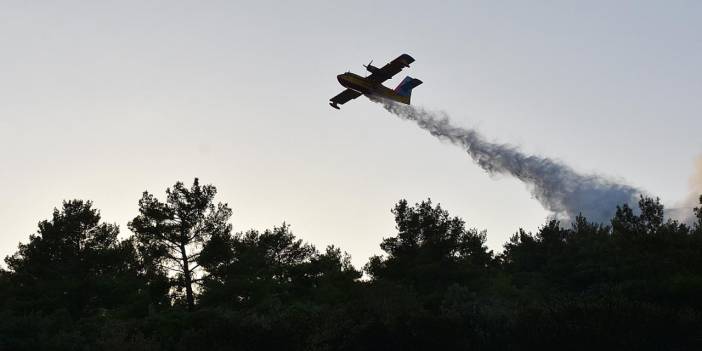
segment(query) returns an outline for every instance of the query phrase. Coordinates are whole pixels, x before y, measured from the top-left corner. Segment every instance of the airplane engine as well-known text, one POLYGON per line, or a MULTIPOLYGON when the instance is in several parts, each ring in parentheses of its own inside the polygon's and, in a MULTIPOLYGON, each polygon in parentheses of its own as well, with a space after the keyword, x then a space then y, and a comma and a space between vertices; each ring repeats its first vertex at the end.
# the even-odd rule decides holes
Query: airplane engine
POLYGON ((368 71, 372 73, 375 73, 381 70, 379 68, 372 65, 372 60, 371 60, 368 65, 364 65, 364 66, 367 70, 368 71))

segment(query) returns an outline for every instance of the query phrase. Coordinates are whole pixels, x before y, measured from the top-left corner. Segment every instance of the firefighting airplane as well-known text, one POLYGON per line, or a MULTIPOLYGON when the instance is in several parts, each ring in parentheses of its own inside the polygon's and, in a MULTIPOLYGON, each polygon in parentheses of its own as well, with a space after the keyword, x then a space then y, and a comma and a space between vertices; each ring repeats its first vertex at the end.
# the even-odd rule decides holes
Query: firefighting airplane
POLYGON ((412 89, 423 83, 421 80, 412 78, 408 76, 393 90, 382 85, 383 82, 391 78, 405 67, 409 67, 409 64, 415 61, 412 57, 407 54, 403 54, 381 68, 372 66, 372 61, 367 65, 363 65, 371 74, 366 77, 362 77, 356 74, 348 72, 337 76, 339 83, 347 89, 330 99, 330 106, 339 110, 338 104, 343 104, 362 95, 371 96, 376 96, 396 101, 405 104, 409 104, 412 89))

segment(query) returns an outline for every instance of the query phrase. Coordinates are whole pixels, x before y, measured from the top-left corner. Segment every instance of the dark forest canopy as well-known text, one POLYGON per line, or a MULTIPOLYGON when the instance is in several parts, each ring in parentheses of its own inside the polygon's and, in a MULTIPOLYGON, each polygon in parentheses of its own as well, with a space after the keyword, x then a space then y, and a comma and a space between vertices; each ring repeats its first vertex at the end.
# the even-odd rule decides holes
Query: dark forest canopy
POLYGON ((0 350, 310 350, 429 349, 528 350, 546 346, 574 349, 612 348, 684 350, 702 348, 702 205, 694 210, 696 221, 691 226, 665 219, 659 199, 642 197, 636 210, 623 204, 609 224, 596 224, 580 216, 570 225, 549 220, 533 234, 520 230, 505 244, 503 252, 497 255, 485 247, 486 233, 467 227, 466 223, 429 200, 413 205, 401 199, 392 210, 397 230, 379 243, 384 255, 371 257, 362 270, 353 266, 348 255, 334 245, 321 250, 296 237, 286 224, 265 231, 232 232, 228 205, 215 202, 216 187, 199 184, 197 178, 190 188, 179 182, 167 191, 163 200, 145 191, 128 226, 133 235, 120 240, 118 226, 105 223, 90 201, 66 200, 15 253, 5 259, 7 270, 0 270, 0 350))

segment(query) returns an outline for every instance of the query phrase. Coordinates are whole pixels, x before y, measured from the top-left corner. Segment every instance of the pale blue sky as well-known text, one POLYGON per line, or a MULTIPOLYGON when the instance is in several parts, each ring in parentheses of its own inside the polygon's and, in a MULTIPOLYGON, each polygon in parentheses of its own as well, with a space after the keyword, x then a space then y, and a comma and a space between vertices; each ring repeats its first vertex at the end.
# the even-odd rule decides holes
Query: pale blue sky
POLYGON ((458 148, 440 142, 407 121, 401 121, 362 97, 335 111, 326 102, 341 89, 334 76, 347 70, 359 73, 371 58, 377 66, 406 51, 418 61, 387 85, 394 86, 407 73, 425 82, 413 92, 413 104, 448 112, 460 126, 477 127, 488 139, 516 144, 528 151, 554 157, 582 171, 607 174, 642 188, 672 204, 686 196, 694 158, 702 152, 702 20, 702 1, 447 1, 443 2, 311 1, 285 2, 177 1, 7 1, 0 4, 0 214, 0 255, 9 255, 64 198, 92 199, 108 222, 117 222, 127 234, 126 222, 136 215, 139 196, 144 189, 160 194, 177 180, 189 182, 196 176, 219 187, 219 199, 234 208, 233 223, 236 229, 267 228, 287 220, 298 236, 320 247, 334 243, 350 253, 358 266, 376 252, 382 237, 394 233, 390 208, 402 197, 413 203, 429 197, 478 229, 487 229, 490 248, 498 249, 519 226, 534 231, 548 215, 521 184, 511 178, 490 178, 458 148))

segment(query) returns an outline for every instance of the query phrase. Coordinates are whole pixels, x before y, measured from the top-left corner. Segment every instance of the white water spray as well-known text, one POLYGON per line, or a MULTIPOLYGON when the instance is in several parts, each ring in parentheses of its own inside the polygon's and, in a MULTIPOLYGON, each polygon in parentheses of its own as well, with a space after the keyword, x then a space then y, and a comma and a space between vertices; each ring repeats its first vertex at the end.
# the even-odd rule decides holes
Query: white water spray
POLYGON ((570 167, 557 161, 544 157, 525 154, 515 146, 488 142, 477 131, 454 126, 446 113, 428 111, 418 107, 400 104, 391 101, 375 99, 381 104, 390 112, 404 119, 413 121, 433 135, 441 139, 446 140, 465 149, 472 159, 482 168, 490 174, 503 174, 512 176, 525 183, 533 195, 545 209, 553 213, 556 218, 566 221, 574 219, 580 213, 590 221, 607 224, 614 214, 618 205, 627 204, 634 208, 642 191, 631 186, 597 175, 580 174, 570 167))

